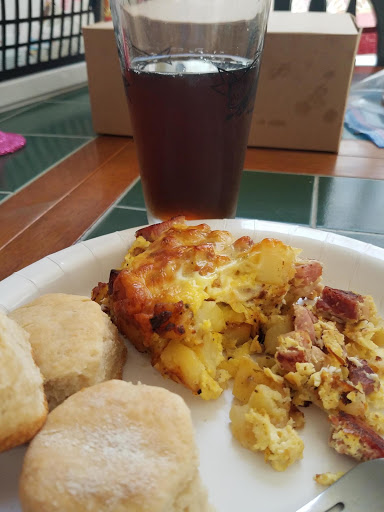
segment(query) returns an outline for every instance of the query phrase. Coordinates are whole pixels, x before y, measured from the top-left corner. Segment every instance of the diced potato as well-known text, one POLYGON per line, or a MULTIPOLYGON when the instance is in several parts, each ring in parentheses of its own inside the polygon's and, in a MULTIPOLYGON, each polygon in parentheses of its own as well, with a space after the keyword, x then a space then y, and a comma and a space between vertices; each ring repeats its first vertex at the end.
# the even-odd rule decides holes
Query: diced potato
POLYGON ((290 396, 289 391, 281 393, 279 391, 272 389, 267 385, 263 384, 260 384, 255 387, 255 390, 251 393, 248 404, 251 408, 263 413, 268 414, 272 424, 277 427, 282 428, 286 426, 289 420, 290 402, 290 396))
POLYGON ((266 353, 273 355, 275 354, 278 342, 278 335, 285 334, 293 330, 293 323, 291 315, 272 315, 265 334, 264 345, 266 353))
POLYGON ((257 354, 254 356, 257 363, 260 367, 265 368, 272 368, 276 365, 276 361, 274 358, 267 354, 261 353, 262 354, 257 354))
POLYGON ((216 377, 216 371, 218 366, 224 359, 222 347, 222 334, 213 332, 211 333, 206 333, 203 339, 203 343, 194 347, 193 350, 197 355, 207 370, 210 376, 214 378, 216 377))
POLYGON ((376 331, 372 338, 372 341, 377 345, 381 347, 384 347, 384 325, 381 325, 376 331))
POLYGON ((227 350, 229 355, 232 355, 232 351, 246 342, 250 339, 252 325, 245 323, 240 324, 229 324, 223 333, 223 347, 227 350))
POLYGON ((217 332, 221 332, 225 329, 226 325, 223 312, 221 308, 213 301, 203 301, 195 316, 195 322, 196 326, 203 324, 207 319, 210 323, 210 330, 217 332))
POLYGON ((236 375, 238 370, 239 364, 239 359, 232 358, 228 358, 221 362, 218 369, 220 371, 227 372, 233 379, 236 375))
POLYGON ((163 375, 167 375, 171 377, 175 380, 182 383, 196 394, 200 394, 201 398, 208 400, 217 398, 222 393, 222 389, 218 384, 208 373, 204 365, 200 360, 197 354, 190 348, 180 343, 176 340, 172 340, 162 352, 159 360, 155 366, 163 375))
MULTIPOLYGON (((248 405, 239 405, 233 404, 230 411, 231 429, 234 436, 246 449, 252 450, 256 442, 254 433, 253 432, 252 423, 246 421, 246 415, 250 409, 248 405)), ((267 442, 264 447, 259 449, 265 449, 267 445, 267 442)))
POLYGON ((233 395, 244 404, 247 403, 253 391, 258 384, 267 380, 264 373, 260 366, 251 359, 247 357, 243 357, 240 361, 234 382, 233 389, 233 395))
POLYGON ((221 310, 224 316, 224 319, 226 323, 234 323, 239 324, 244 322, 245 321, 245 317, 244 313, 241 313, 234 311, 230 305, 223 303, 218 303, 218 306, 221 310))
POLYGON ((259 250, 258 261, 258 279, 260 282, 278 285, 282 285, 291 280, 294 276, 295 272, 295 268, 294 264, 296 259, 296 251, 291 247, 286 245, 280 241, 272 239, 265 239, 260 243, 255 245, 253 250, 259 250))
MULTIPOLYGON (((261 384, 279 392, 279 393, 284 392, 285 389, 282 383, 278 380, 276 375, 276 380, 268 376, 268 369, 265 371, 255 362, 249 357, 243 356, 239 361, 233 387, 233 395, 243 403, 247 403, 256 387, 261 384)), ((283 383, 283 380, 280 376, 279 378, 283 383)))

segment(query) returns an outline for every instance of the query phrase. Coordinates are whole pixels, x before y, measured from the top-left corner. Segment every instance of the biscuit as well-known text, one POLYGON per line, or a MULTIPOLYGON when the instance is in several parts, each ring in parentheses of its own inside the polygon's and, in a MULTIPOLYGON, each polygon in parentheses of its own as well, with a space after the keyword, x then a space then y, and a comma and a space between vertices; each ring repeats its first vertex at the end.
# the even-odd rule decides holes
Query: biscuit
POLYGON ((0 312, 0 438, 0 452, 24 443, 30 440, 42 426, 47 416, 47 405, 43 388, 43 379, 40 371, 33 360, 31 347, 28 339, 29 335, 17 323, 0 312))
POLYGON ((47 294, 22 307, 13 311, 9 316, 14 320, 30 334, 30 341, 34 354, 35 360, 44 377, 44 387, 50 411, 69 396, 83 388, 114 378, 121 378, 126 356, 126 348, 115 327, 105 313, 101 311, 100 307, 88 298, 83 296, 63 294, 47 294))
POLYGON ((20 498, 23 512, 92 512, 207 512, 212 510, 208 505, 206 493, 201 483, 198 468, 199 462, 190 412, 182 398, 162 388, 113 380, 83 390, 75 394, 50 413, 44 427, 31 443, 25 456, 20 483, 20 498))

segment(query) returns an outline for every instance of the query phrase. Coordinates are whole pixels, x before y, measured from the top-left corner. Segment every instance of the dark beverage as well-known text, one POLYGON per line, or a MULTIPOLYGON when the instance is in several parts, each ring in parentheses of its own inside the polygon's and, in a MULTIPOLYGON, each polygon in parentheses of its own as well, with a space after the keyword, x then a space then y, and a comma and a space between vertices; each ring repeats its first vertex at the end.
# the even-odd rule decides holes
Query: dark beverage
POLYGON ((134 60, 126 74, 126 87, 141 171, 141 176, 147 208, 155 218, 163 220, 178 214, 183 214, 189 219, 234 217, 256 90, 259 63, 236 57, 183 55, 152 59, 146 58, 134 60))

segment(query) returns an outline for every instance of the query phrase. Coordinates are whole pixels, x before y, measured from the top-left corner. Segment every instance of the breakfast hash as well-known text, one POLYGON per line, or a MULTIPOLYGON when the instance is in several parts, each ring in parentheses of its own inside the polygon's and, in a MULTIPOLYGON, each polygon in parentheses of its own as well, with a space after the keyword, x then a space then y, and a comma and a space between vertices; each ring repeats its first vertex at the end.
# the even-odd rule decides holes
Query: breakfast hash
POLYGON ((260 451, 275 470, 283 471, 303 456, 304 444, 298 432, 305 422, 303 409, 313 403, 328 415, 331 430, 329 443, 338 452, 362 461, 384 456, 384 324, 371 297, 322 285, 322 263, 300 257, 300 250, 272 238, 254 242, 247 235, 236 240, 228 231, 210 229, 206 224, 191 226, 185 224, 183 216, 140 229, 120 268, 111 270, 109 283, 98 283, 91 296, 110 317, 120 331, 139 351, 149 353, 152 365, 164 376, 182 384, 204 400, 216 399, 232 382, 234 399, 230 414, 232 434, 243 446, 255 452, 260 451))

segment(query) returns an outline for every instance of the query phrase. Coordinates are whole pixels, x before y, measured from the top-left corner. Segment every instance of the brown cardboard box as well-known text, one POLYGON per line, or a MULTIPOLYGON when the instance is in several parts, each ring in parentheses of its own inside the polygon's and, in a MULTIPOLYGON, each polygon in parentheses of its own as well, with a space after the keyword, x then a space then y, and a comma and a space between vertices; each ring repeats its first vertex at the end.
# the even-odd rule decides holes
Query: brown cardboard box
MULTIPOLYGON (((253 146, 337 152, 343 128, 343 121, 359 36, 359 32, 350 14, 272 12, 269 21, 256 99, 248 145, 253 146)), ((101 22, 84 28, 84 37, 94 129, 99 133, 121 135, 133 135, 118 59, 114 34, 111 22, 101 22)))

